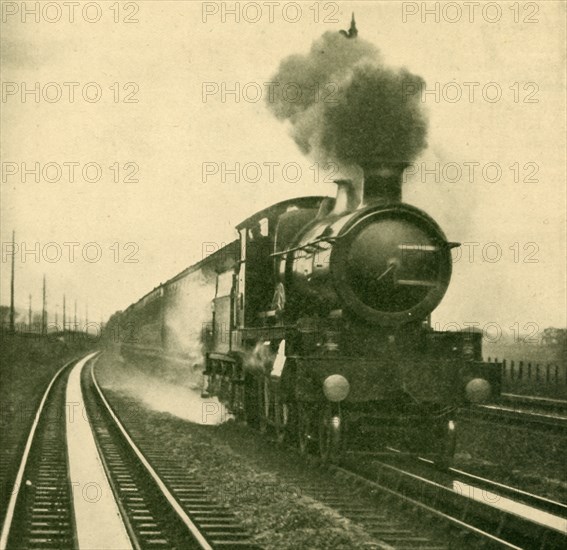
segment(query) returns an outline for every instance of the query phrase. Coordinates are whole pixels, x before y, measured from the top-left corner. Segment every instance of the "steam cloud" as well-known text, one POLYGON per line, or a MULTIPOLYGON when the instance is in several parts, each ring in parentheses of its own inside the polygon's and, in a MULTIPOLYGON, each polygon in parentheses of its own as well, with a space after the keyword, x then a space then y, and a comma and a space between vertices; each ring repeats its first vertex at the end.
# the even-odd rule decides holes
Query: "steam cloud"
POLYGON ((216 277, 196 272, 188 276, 189 284, 180 288, 173 302, 164 310, 164 320, 167 328, 168 340, 167 346, 173 350, 184 354, 191 364, 203 364, 204 360, 202 334, 203 328, 211 319, 211 302, 214 297, 216 277))
POLYGON ((342 165, 368 166, 381 162, 410 162, 426 147, 427 121, 420 104, 420 94, 414 93, 425 85, 424 79, 404 69, 395 70, 384 66, 380 52, 371 44, 359 38, 349 39, 336 32, 328 32, 313 43, 308 55, 293 55, 282 61, 273 81, 277 83, 268 102, 269 107, 278 119, 291 121, 292 136, 303 153, 312 155, 321 160, 337 162, 342 165))

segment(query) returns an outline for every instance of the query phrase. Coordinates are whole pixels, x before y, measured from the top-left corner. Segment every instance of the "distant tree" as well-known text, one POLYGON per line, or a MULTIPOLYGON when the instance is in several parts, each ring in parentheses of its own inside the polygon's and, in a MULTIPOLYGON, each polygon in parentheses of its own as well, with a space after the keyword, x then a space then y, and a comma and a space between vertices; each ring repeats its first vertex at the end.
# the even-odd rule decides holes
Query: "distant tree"
POLYGON ((478 333, 483 333, 483 331, 481 328, 477 327, 471 325, 465 328, 461 329, 460 333, 461 332, 478 333))
POLYGON ((563 328, 549 327, 543 330, 541 342, 543 346, 559 346, 564 347, 567 343, 567 329, 563 328))
POLYGON ((7 325, 9 324, 10 316, 10 307, 8 306, 1 305, 0 308, 0 321, 2 325, 2 326, 7 325))

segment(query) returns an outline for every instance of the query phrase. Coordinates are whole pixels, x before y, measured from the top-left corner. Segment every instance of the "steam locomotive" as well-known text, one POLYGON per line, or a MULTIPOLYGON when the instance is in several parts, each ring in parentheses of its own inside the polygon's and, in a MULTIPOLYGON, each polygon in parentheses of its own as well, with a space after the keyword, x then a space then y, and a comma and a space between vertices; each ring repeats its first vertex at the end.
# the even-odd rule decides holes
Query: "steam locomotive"
POLYGON ((236 416, 283 441, 296 443, 302 453, 318 452, 324 461, 338 460, 345 451, 368 441, 372 448, 389 448, 429 458, 444 467, 450 463, 455 448, 456 426, 454 416, 457 408, 494 398, 500 391, 500 365, 482 362, 481 334, 474 332, 438 332, 431 329, 430 314, 441 301, 451 280, 451 249, 460 244, 448 241, 438 224, 422 210, 401 202, 401 180, 405 164, 379 163, 365 170, 363 192, 349 180, 337 180, 337 197, 310 196, 286 200, 256 213, 237 226, 238 238, 160 286, 116 317, 114 321, 139 328, 137 345, 122 345, 124 354, 151 348, 167 354, 180 349, 179 335, 170 327, 173 314, 191 317, 196 302, 210 302, 210 316, 199 337, 203 352, 204 394, 217 396, 236 416))

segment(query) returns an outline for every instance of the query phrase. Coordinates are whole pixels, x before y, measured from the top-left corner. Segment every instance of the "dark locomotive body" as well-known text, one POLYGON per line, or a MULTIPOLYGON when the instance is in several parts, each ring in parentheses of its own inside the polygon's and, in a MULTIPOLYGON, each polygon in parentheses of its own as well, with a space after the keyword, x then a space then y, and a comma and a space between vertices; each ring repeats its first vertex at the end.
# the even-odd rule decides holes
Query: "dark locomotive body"
POLYGON ((401 170, 382 167, 366 176, 364 196, 358 196, 349 181, 339 181, 337 199, 316 196, 287 200, 255 214, 237 227, 239 238, 159 287, 120 315, 120 325, 130 324, 139 336, 136 347, 153 347, 169 353, 180 349, 178 332, 170 330, 169 314, 193 316, 193 303, 210 302, 210 315, 199 334, 205 361, 205 393, 218 396, 237 415, 264 430, 273 430, 278 439, 296 439, 304 452, 315 445, 324 459, 331 459, 346 449, 365 444, 419 453, 446 465, 452 454, 455 430, 454 411, 468 402, 485 400, 499 392, 499 365, 482 363, 481 334, 474 332, 436 332, 430 328, 429 315, 443 297, 451 277, 451 247, 459 245, 448 242, 438 225, 422 211, 399 201, 401 170))

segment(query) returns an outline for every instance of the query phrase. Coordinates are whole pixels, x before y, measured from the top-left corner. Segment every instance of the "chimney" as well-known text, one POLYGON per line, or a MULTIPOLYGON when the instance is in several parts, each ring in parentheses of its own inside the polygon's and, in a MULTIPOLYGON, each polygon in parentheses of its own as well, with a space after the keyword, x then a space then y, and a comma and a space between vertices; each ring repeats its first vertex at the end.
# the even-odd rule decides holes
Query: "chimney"
POLYGON ((364 176, 364 204, 367 205, 378 201, 389 202, 401 202, 402 174, 409 164, 405 162, 380 162, 370 166, 363 166, 364 176))
POLYGON ((356 210, 362 201, 359 192, 355 187, 352 180, 348 179, 340 179, 333 181, 337 186, 337 192, 334 206, 331 215, 339 215, 356 210))

